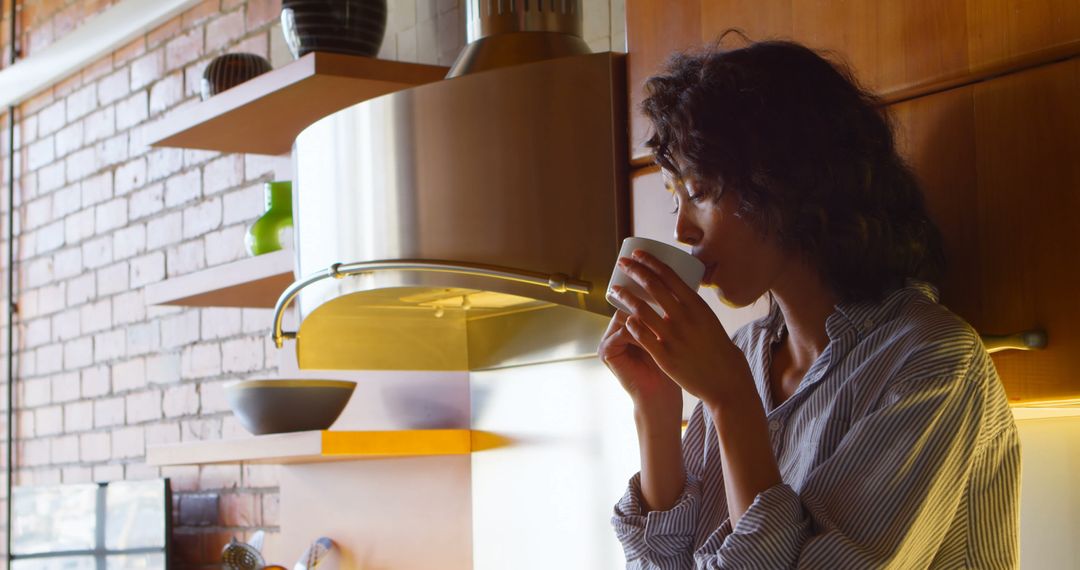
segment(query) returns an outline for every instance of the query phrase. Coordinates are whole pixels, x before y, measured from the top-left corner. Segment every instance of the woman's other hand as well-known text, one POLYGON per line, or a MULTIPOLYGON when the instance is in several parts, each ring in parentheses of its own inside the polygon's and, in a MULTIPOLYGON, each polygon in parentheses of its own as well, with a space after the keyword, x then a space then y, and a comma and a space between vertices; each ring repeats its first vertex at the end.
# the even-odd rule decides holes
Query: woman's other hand
POLYGON ((623 289, 616 289, 619 300, 632 311, 625 320, 625 329, 637 347, 644 349, 660 371, 713 410, 751 395, 757 396, 749 366, 744 354, 732 341, 713 311, 695 290, 686 285, 672 269, 644 251, 636 250, 633 258, 620 258, 620 267, 656 300, 666 315, 662 317, 646 302, 623 289))
POLYGON ((632 399, 638 411, 667 420, 682 420, 682 389, 659 368, 647 351, 640 346, 626 328, 627 313, 617 310, 604 334, 598 348, 598 354, 602 362, 613 372, 632 399))

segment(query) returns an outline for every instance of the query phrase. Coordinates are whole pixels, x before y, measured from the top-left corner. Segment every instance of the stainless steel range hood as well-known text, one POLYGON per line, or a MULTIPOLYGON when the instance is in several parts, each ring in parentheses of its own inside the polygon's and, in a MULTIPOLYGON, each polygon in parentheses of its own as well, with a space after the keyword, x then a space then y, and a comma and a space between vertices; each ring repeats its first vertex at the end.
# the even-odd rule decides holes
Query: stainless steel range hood
POLYGON ((313 369, 480 370, 592 355, 612 312, 603 295, 622 239, 629 232, 624 55, 604 53, 566 56, 474 72, 367 101, 324 118, 299 134, 294 147, 294 219, 300 280, 280 297, 275 318, 275 342, 295 337, 299 367, 313 369), (299 305, 300 328, 295 332, 281 330, 284 310, 295 299, 299 305))

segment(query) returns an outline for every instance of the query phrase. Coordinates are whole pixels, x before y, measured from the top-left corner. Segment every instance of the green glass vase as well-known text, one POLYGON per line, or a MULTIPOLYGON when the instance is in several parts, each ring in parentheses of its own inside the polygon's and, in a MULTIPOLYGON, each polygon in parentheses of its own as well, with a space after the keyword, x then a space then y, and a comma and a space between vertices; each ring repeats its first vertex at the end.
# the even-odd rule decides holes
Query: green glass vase
POLYGON ((292 208, 292 190, 290 181, 272 181, 265 184, 266 211, 248 230, 245 239, 246 248, 250 255, 255 256, 282 249, 280 238, 281 230, 293 227, 292 208))

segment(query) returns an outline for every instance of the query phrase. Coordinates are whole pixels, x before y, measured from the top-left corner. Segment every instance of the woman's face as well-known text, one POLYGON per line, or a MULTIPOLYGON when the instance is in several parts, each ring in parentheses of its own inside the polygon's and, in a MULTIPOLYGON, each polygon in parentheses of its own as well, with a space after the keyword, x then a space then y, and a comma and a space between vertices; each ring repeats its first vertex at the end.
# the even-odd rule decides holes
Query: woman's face
POLYGON ((787 256, 770 240, 763 236, 745 219, 737 215, 738 201, 734 191, 721 191, 719 199, 714 201, 704 195, 703 181, 691 180, 679 183, 665 172, 666 184, 674 199, 676 207, 675 239, 680 242, 691 246, 693 255, 706 265, 702 286, 715 288, 720 301, 731 306, 739 307, 751 304, 773 287, 787 262, 787 256))

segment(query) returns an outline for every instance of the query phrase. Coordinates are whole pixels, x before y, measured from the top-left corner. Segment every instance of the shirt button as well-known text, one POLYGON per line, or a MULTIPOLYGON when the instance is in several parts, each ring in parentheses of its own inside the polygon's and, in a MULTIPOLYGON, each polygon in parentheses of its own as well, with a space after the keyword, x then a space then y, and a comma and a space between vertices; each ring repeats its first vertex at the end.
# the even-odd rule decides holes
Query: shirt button
POLYGON ((771 420, 769 423, 769 427, 770 431, 775 432, 779 430, 781 426, 780 422, 777 420, 771 420))

